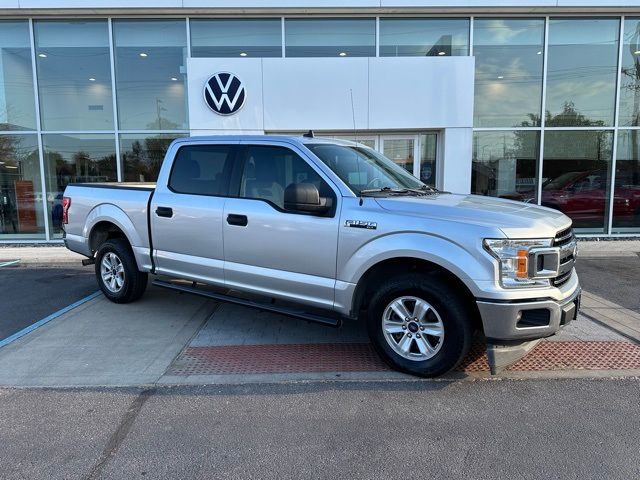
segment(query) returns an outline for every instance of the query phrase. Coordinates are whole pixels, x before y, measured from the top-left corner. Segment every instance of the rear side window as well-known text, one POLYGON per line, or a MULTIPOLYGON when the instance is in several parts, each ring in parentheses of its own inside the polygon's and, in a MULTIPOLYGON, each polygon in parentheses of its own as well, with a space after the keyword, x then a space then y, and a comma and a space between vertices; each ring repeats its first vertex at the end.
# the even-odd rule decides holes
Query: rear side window
POLYGON ((322 196, 333 196, 333 192, 323 179, 319 176, 307 162, 290 149, 284 147, 270 146, 248 146, 241 183, 240 198, 249 198, 265 200, 281 209, 284 209, 284 192, 287 186, 293 183, 314 183, 322 196))
POLYGON ((203 195, 227 195, 235 148, 231 145, 194 145, 181 147, 178 152, 173 165, 169 180, 169 188, 177 193, 203 195))

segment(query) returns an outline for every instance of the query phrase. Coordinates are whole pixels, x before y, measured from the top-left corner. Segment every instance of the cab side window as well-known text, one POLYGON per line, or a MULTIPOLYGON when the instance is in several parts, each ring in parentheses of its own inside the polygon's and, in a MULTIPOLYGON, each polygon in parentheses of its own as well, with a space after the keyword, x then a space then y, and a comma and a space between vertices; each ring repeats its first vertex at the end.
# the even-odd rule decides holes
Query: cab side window
POLYGON ((235 153, 235 146, 227 145, 191 145, 180 148, 175 158, 169 180, 169 188, 177 193, 201 195, 228 195, 230 173, 233 166, 233 157, 235 153))
POLYGON ((284 209, 284 195, 286 187, 294 183, 311 183, 315 185, 322 196, 333 197, 333 192, 329 186, 312 168, 304 159, 288 148, 273 146, 256 146, 248 147, 241 180, 240 197, 264 200, 274 205, 280 209, 284 209))

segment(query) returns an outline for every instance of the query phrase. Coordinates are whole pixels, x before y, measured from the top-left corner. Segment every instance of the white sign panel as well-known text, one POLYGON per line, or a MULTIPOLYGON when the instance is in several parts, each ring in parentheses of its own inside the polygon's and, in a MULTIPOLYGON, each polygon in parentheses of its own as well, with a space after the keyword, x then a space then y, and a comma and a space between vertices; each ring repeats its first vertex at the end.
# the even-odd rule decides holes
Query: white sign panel
POLYGON ((189 117, 192 134, 306 130, 353 130, 364 130, 472 128, 473 117, 474 57, 396 57, 392 58, 308 58, 222 59, 188 58, 189 117), (234 99, 238 102, 243 101, 241 108, 231 108, 230 104, 234 99), (216 112, 216 104, 224 111, 216 112))

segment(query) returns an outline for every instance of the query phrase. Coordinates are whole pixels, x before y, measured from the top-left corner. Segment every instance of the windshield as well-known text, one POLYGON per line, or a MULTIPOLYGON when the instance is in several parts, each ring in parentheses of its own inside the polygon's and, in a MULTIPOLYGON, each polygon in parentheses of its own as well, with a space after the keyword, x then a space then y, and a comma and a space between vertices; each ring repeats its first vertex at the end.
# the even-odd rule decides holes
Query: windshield
POLYGON ((370 190, 389 189, 393 190, 414 189, 429 189, 425 184, 381 154, 369 147, 317 143, 305 145, 330 168, 356 194, 370 190))
POLYGON ((561 189, 578 178, 584 174, 584 172, 567 172, 555 178, 547 180, 547 182, 543 183, 542 188, 548 190, 554 190, 561 189))

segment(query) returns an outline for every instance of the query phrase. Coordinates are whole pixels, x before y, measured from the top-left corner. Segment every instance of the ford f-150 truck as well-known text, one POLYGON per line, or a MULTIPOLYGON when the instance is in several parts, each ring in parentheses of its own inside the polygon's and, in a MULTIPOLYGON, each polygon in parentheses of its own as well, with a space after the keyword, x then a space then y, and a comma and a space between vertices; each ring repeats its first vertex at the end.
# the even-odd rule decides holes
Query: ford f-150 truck
POLYGON ((196 137, 176 140, 169 148, 155 184, 69 184, 63 196, 63 219, 66 247, 87 257, 83 264, 95 264, 96 279, 105 296, 116 303, 134 302, 146 289, 148 273, 155 276, 154 284, 335 326, 345 319, 363 319, 377 352, 396 369, 422 376, 437 376, 455 367, 466 354, 474 331, 481 330, 489 341, 534 339, 552 335, 578 315, 580 288, 574 265, 578 248, 569 217, 555 210, 509 200, 443 192, 427 186, 376 151, 362 144, 309 137, 253 136, 196 137))

